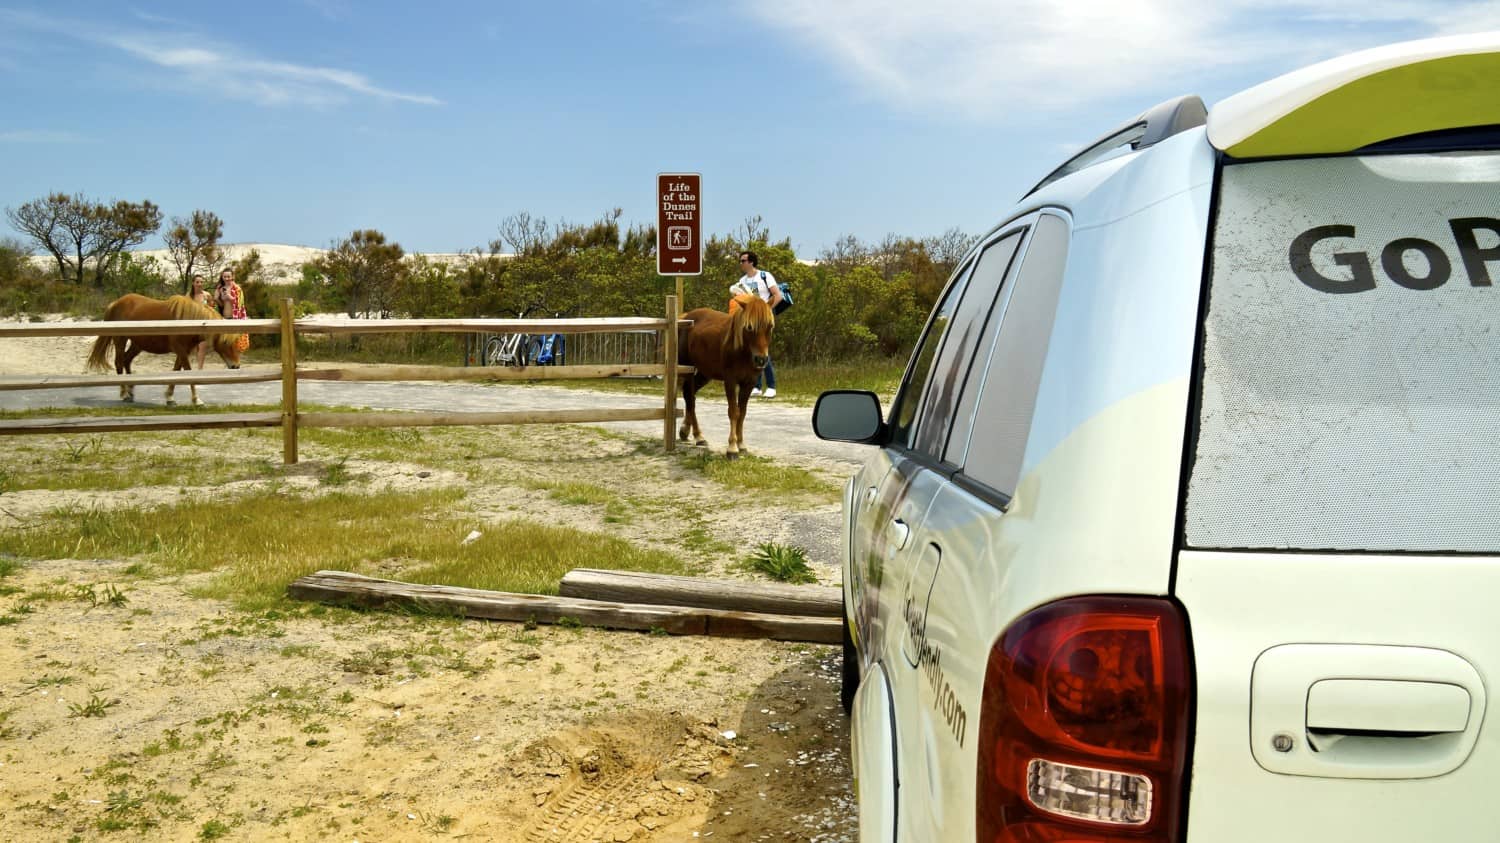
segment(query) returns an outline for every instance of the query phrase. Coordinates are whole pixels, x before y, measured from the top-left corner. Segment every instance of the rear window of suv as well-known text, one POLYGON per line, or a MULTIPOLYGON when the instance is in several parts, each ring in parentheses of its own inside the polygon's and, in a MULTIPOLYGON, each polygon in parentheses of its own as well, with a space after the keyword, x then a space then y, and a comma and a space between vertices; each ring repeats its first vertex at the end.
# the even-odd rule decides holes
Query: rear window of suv
POLYGON ((1492 553, 1500 550, 1500 523, 1493 500, 1500 455, 1500 151, 1363 156, 1236 163, 1223 166, 1210 262, 1196 441, 1186 498, 1185 541, 1198 548, 1492 553))

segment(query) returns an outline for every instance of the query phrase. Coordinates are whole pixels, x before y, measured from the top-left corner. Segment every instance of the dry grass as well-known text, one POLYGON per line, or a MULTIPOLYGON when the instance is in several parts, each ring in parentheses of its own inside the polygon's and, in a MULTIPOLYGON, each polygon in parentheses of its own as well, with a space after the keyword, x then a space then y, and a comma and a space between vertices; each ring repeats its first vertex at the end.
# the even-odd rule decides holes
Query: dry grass
POLYGON ((618 568, 682 574, 687 566, 672 554, 636 547, 622 539, 577 529, 513 520, 487 525, 477 539, 465 543, 475 521, 452 511, 464 492, 449 487, 432 491, 305 495, 271 492, 256 493, 222 506, 183 504, 148 510, 78 510, 58 512, 40 528, 0 534, 0 552, 30 558, 131 557, 171 574, 210 572, 219 574, 194 590, 202 596, 227 599, 248 610, 281 604, 290 581, 324 568, 379 575, 383 561, 403 561, 402 580, 525 593, 555 594, 562 574, 573 568, 598 566, 602 557, 618 568))

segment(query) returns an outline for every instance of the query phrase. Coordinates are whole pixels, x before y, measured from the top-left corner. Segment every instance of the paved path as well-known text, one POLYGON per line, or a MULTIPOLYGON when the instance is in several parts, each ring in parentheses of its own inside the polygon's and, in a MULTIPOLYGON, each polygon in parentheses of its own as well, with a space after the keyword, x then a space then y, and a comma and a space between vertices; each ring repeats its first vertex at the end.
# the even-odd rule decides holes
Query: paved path
MULTIPOLYGON (((659 397, 567 388, 537 384, 459 384, 430 382, 362 383, 303 381, 298 384, 299 400, 311 403, 385 410, 468 412, 519 411, 540 409, 635 408, 660 407, 659 397)), ((831 461, 852 471, 869 455, 868 447, 819 440, 811 430, 811 408, 755 398, 747 411, 746 434, 750 452, 794 461, 810 457, 831 461)), ((117 387, 8 391, 0 392, 0 409, 15 410, 51 407, 109 408, 120 405, 117 387)), ((211 385, 198 388, 205 404, 239 403, 280 404, 281 385, 277 382, 255 384, 211 385)), ((722 450, 727 443, 728 422, 722 389, 715 384, 698 403, 700 423, 712 449, 722 450)), ((661 421, 599 423, 603 426, 653 437, 661 435, 661 421)), ((161 404, 165 386, 137 386, 137 404, 161 404)), ((189 400, 187 387, 177 388, 178 401, 189 400)))

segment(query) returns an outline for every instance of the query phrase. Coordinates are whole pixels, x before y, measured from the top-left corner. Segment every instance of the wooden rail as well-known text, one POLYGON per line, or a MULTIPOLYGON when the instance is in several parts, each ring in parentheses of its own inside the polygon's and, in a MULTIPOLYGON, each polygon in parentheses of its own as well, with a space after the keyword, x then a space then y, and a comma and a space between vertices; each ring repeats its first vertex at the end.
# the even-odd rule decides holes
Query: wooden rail
POLYGON ((52 418, 0 420, 0 435, 261 427, 283 428, 283 461, 289 465, 298 462, 297 431, 303 427, 345 427, 352 428, 560 423, 663 420, 663 449, 675 449, 674 421, 682 412, 676 408, 676 377, 693 370, 676 365, 677 297, 667 296, 664 319, 629 317, 529 319, 414 319, 317 321, 293 318, 291 298, 280 302, 281 319, 134 321, 0 324, 0 338, 34 337, 164 335, 223 333, 280 334, 280 370, 267 368, 208 373, 193 371, 119 376, 0 377, 0 391, 156 384, 174 385, 225 384, 282 381, 280 413, 202 414, 117 417, 52 418), (662 360, 657 364, 503 367, 462 367, 383 365, 348 368, 298 368, 295 339, 298 334, 451 333, 506 332, 579 334, 650 330, 662 334, 662 360), (298 380, 361 382, 386 381, 471 381, 596 379, 626 376, 661 376, 664 382, 661 409, 597 408, 575 410, 420 413, 374 411, 301 413, 298 409, 298 380))
POLYGON ((410 365, 366 366, 355 369, 298 369, 298 380, 317 380, 354 382, 377 381, 474 381, 596 379, 631 376, 664 376, 666 368, 659 364, 621 364, 617 365, 584 365, 509 367, 456 367, 410 365))
MULTIPOLYGON (((549 333, 602 333, 632 331, 661 331, 663 320, 643 317, 603 317, 599 318, 503 319, 393 319, 293 320, 295 333, 337 335, 399 333, 466 333, 475 332, 544 334, 549 333)), ((142 334, 163 335, 217 333, 279 334, 284 319, 247 319, 243 320, 175 320, 0 324, 0 337, 125 336, 142 334)))
POLYGON ((221 429, 275 427, 281 425, 281 415, 276 412, 252 413, 189 414, 148 416, 53 418, 0 419, 0 435, 92 433, 138 431, 157 431, 195 429, 221 429))
POLYGON ((104 374, 92 375, 57 375, 22 377, 0 377, 0 391, 121 386, 128 385, 172 385, 179 386, 212 384, 255 383, 282 380, 282 373, 269 369, 243 369, 234 371, 227 370, 210 373, 186 371, 123 375, 104 374))

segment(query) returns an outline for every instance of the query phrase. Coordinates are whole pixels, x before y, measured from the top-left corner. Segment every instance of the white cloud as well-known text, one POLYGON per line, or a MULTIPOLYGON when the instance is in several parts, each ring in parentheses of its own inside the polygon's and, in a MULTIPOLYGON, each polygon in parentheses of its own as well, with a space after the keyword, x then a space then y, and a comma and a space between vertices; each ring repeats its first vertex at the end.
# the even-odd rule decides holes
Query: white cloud
POLYGON ((430 95, 408 93, 381 87, 359 72, 336 68, 304 65, 266 59, 240 47, 179 30, 172 33, 100 27, 92 24, 54 19, 17 11, 0 9, 0 23, 70 38, 84 43, 110 47, 167 73, 167 80, 217 95, 269 105, 337 105, 356 97, 428 105, 442 105, 442 101, 430 95))
POLYGON ((350 5, 343 0, 302 0, 305 4, 326 19, 332 21, 337 21, 349 17, 352 11, 350 5))
POLYGON ((379 87, 363 75, 352 71, 266 60, 223 45, 207 47, 185 47, 160 35, 104 35, 99 40, 158 67, 179 71, 190 81, 219 92, 268 105, 297 104, 327 105, 345 101, 351 93, 377 99, 440 106, 441 101, 431 96, 404 93, 379 87))
POLYGON ((1195 0, 1006 0, 928 0, 920 4, 902 0, 743 0, 750 15, 774 30, 781 31, 848 76, 865 92, 899 107, 994 117, 1016 108, 1064 108, 1152 88, 1210 89, 1214 81, 1239 77, 1251 70, 1261 79, 1355 49, 1432 35, 1500 28, 1500 5, 1491 0, 1220 0, 1211 4, 1195 0))

